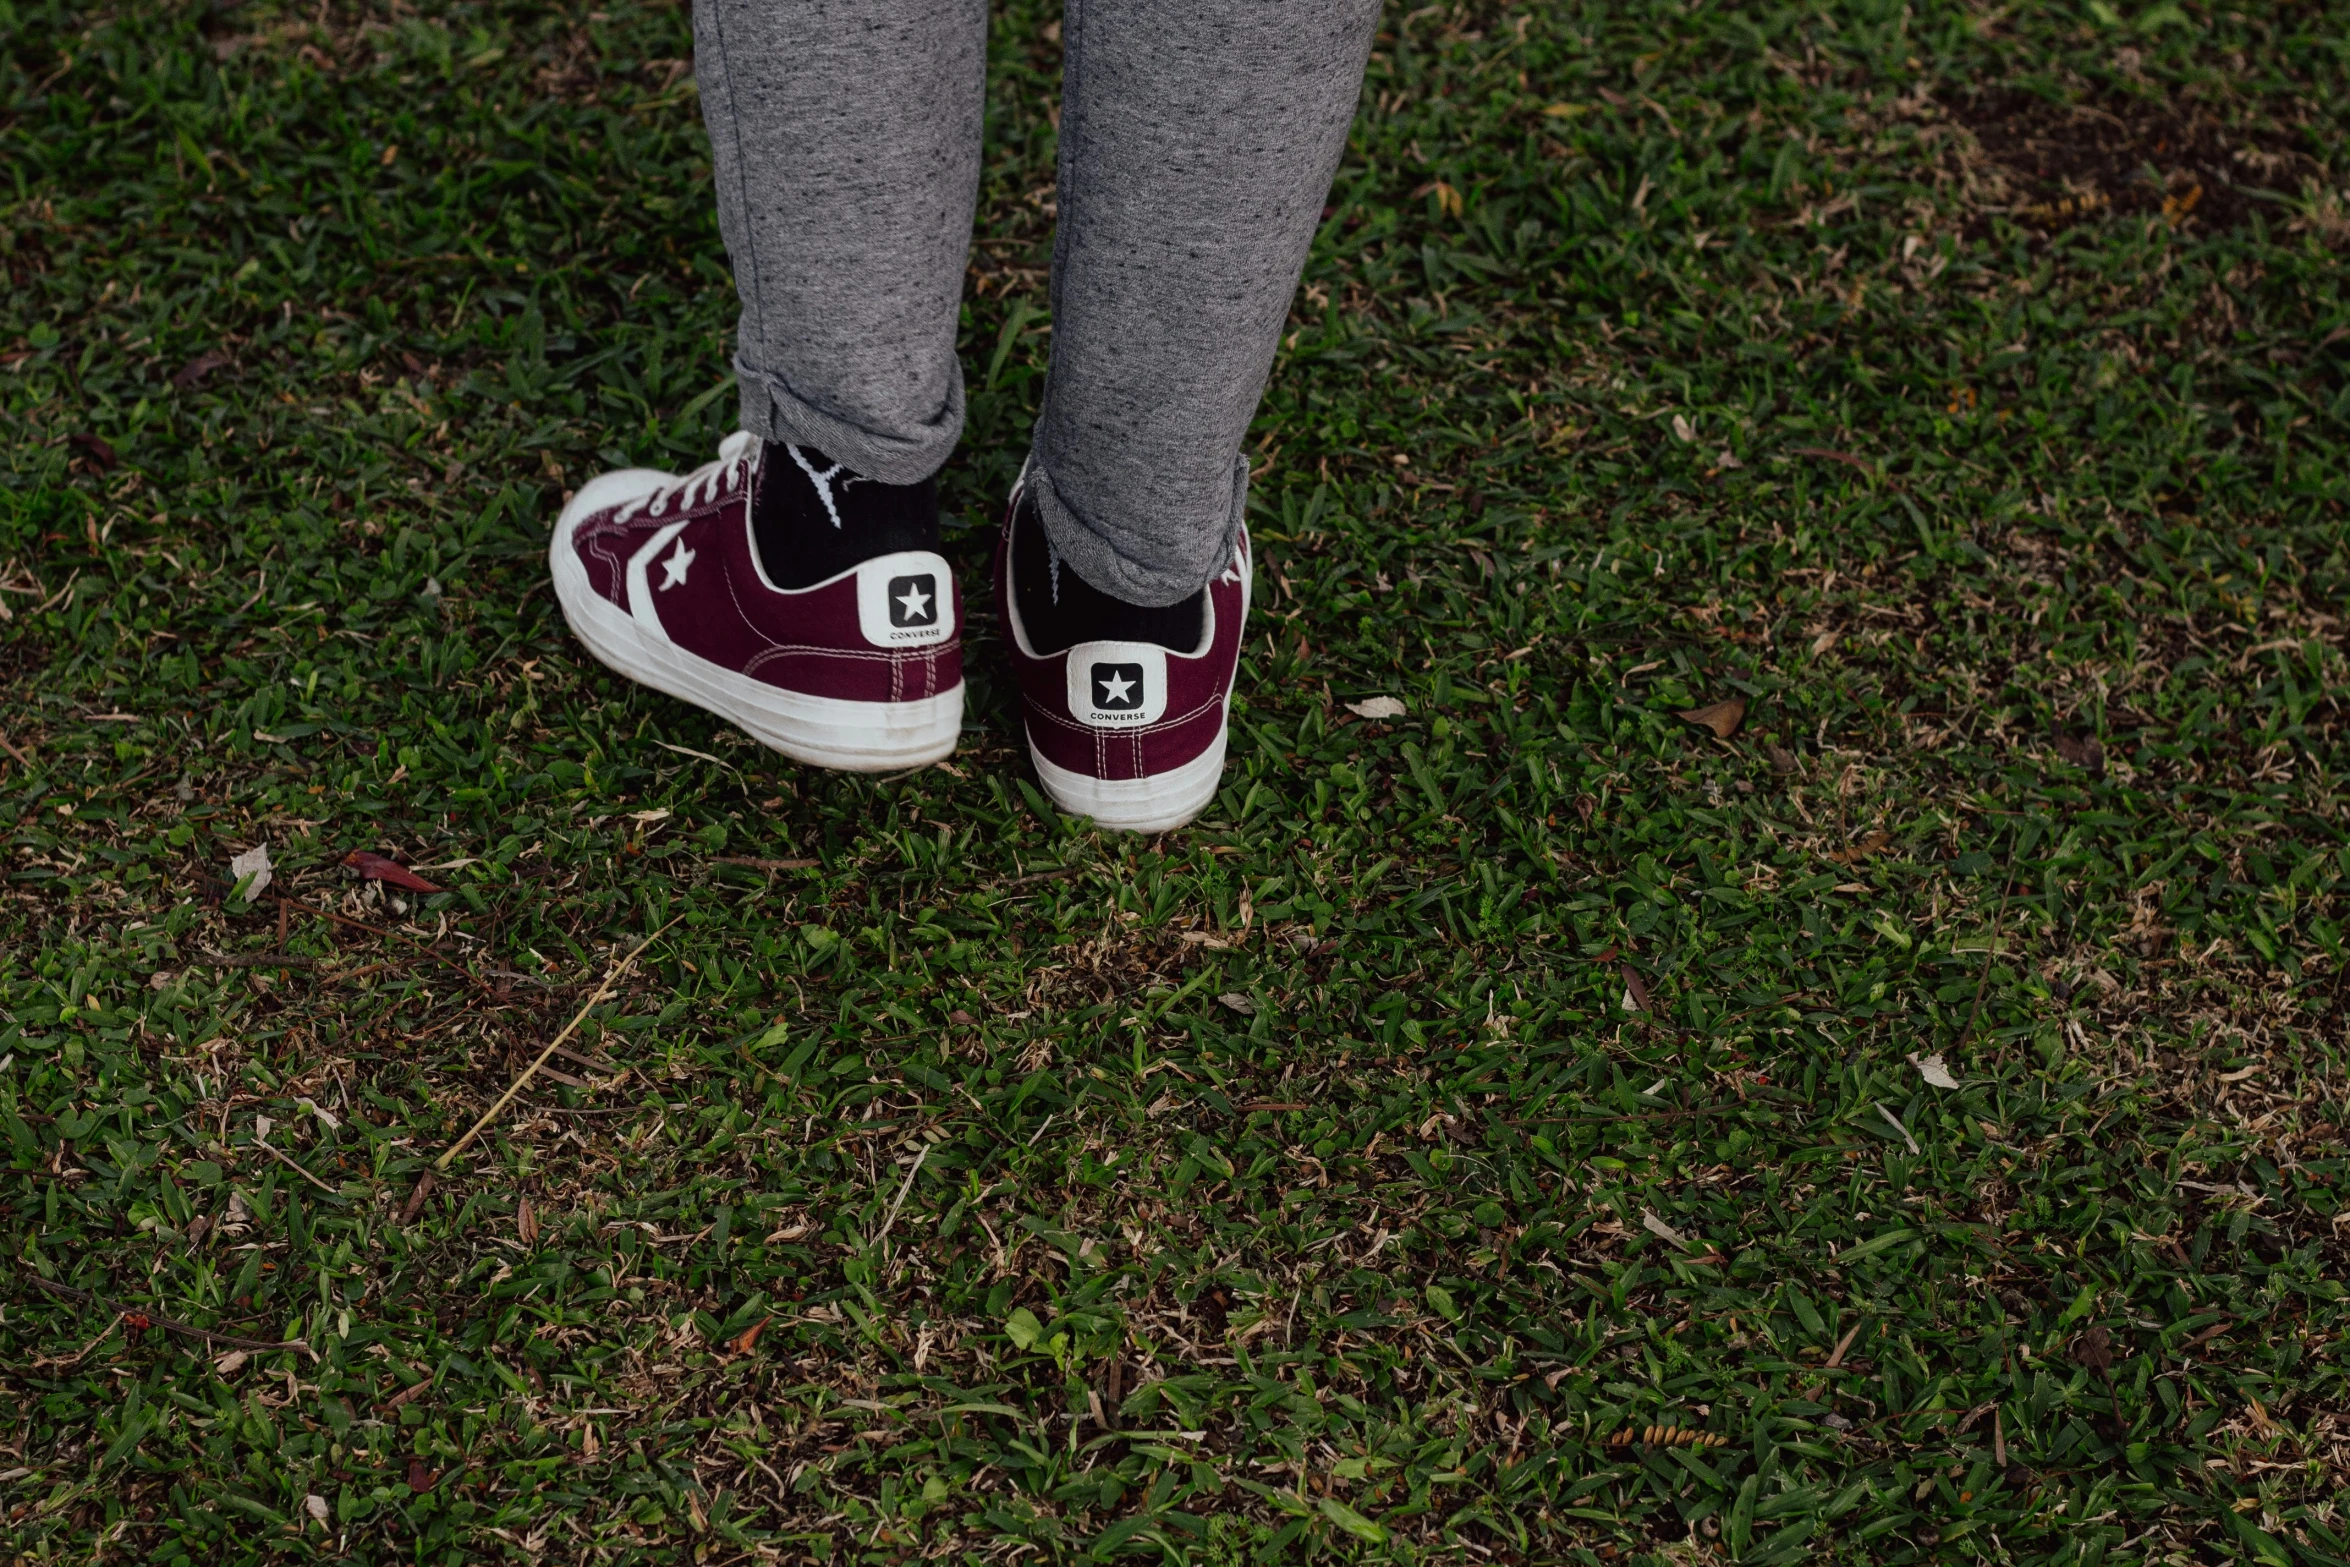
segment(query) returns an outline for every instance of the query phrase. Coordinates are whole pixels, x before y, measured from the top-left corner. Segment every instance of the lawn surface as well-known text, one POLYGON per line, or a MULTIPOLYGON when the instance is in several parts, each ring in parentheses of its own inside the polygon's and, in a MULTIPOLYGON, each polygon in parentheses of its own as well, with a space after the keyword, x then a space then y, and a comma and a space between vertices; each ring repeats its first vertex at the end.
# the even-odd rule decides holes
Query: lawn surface
MULTIPOLYGON (((1558 3, 1391 12, 1254 444, 1259 590, 1226 790, 1195 828, 1142 842, 1055 815, 1029 780, 991 623, 975 627, 970 729, 953 765, 880 782, 807 772, 589 662, 553 607, 542 550, 562 495, 609 464, 693 465, 732 427, 727 286, 681 7, 0 2, 0 824, 1 1540, 18 1561, 1456 1560, 2338 1562, 2350 1555, 2343 920, 2350 60, 2344 4, 1558 3), (661 932, 535 1084, 430 1187, 419 1178, 646 935, 661 932), (414 864, 438 893, 358 880, 350 850, 414 864), (266 842, 275 878, 257 899, 229 861, 266 842), (1728 736, 1674 715, 1737 698, 1728 736)), ((1057 43, 1050 12, 1020 0, 1000 11, 949 546, 973 595, 1041 381, 1057 43)))

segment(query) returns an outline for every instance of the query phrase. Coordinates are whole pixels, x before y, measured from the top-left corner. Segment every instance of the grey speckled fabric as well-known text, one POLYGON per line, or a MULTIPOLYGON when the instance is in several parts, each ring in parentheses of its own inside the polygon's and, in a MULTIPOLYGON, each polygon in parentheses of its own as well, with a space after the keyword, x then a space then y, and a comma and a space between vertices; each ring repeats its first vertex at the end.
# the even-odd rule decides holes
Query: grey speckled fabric
MULTIPOLYGON (((1169 604, 1196 590, 1224 560, 1243 508, 1247 468, 1242 449, 1347 132, 1379 11, 1373 0, 1067 0, 1051 368, 1032 448, 1031 484, 1054 547, 1089 582, 1138 604, 1169 604)), ((882 482, 913 483, 943 465, 962 429, 963 389, 953 344, 978 180, 987 5, 974 0, 696 0, 697 71, 713 149, 721 225, 743 304, 737 354, 745 427, 771 439, 813 446, 882 482)))

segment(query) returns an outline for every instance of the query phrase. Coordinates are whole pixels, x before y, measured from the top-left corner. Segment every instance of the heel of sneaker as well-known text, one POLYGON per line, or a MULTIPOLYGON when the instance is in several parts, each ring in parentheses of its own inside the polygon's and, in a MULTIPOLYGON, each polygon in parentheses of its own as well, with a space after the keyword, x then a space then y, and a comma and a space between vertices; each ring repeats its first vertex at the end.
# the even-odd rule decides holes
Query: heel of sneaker
POLYGON ((1165 772, 1138 779, 1101 779, 1057 766, 1031 744, 1031 759, 1044 790, 1058 808, 1109 829, 1147 834, 1171 830, 1193 821, 1214 798, 1225 763, 1228 734, 1222 732, 1197 759, 1165 772))
POLYGON ((901 771, 930 765, 951 757, 960 739, 965 686, 960 683, 935 697, 899 703, 855 703, 802 697, 788 710, 747 711, 744 706, 688 697, 732 720, 761 743, 800 763, 834 770, 871 773, 901 771), (810 711, 807 704, 824 701, 827 711, 810 711))

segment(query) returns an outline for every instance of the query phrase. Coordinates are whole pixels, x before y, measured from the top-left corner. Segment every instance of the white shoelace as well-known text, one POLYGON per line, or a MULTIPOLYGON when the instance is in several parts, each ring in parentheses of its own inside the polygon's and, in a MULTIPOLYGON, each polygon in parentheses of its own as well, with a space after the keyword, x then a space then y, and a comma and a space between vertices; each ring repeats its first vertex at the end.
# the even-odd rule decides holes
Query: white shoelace
POLYGON ((623 506, 613 520, 624 523, 640 513, 658 518, 667 514, 673 502, 681 510, 732 491, 747 475, 751 458, 757 453, 757 439, 747 432, 737 431, 722 442, 716 459, 623 506))

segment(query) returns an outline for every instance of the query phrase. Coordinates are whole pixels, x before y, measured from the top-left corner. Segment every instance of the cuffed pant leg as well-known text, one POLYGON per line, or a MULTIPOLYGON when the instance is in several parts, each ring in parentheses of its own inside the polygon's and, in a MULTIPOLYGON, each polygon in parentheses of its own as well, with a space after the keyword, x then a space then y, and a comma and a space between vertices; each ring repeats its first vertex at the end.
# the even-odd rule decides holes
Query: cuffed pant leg
POLYGON ((1067 0, 1051 363, 1028 479, 1053 546, 1089 583, 1136 604, 1170 604, 1197 590, 1227 560, 1243 511, 1248 467, 1242 451, 1351 122, 1379 12, 1376 0, 1067 0))
POLYGON ((694 0, 697 77, 713 150, 720 223, 742 304, 736 358, 745 428, 769 439, 814 447, 868 477, 889 483, 915 483, 943 466, 961 432, 965 405, 955 332, 980 168, 987 8, 984 0, 694 0))

